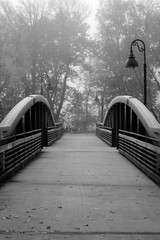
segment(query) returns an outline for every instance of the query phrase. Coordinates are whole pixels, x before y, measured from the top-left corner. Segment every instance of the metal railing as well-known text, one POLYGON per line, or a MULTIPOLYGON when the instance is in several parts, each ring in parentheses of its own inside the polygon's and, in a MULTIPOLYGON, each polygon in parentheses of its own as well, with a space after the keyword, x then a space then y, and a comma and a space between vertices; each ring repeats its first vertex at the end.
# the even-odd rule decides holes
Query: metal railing
MULTIPOLYGON (((0 183, 1 183, 5 182, 8 178, 15 174, 20 168, 22 168, 30 161, 40 153, 43 147, 44 142, 42 138, 44 137, 44 134, 42 134, 42 129, 40 129, 16 135, 10 137, 4 138, 0 140, 0 183)), ((63 130, 62 123, 56 123, 54 127, 50 127, 46 129, 46 134, 48 135, 45 135, 47 143, 45 146, 48 146, 57 140, 62 136, 63 132, 63 130)))
POLYGON ((104 124, 100 123, 96 123, 96 135, 101 139, 108 144, 108 145, 113 146, 113 133, 112 128, 106 127, 102 125, 104 124))
POLYGON ((47 130, 47 146, 48 146, 60 138, 63 134, 63 128, 62 123, 56 123, 55 126, 51 127, 48 127, 47 130))
MULTIPOLYGON (((133 163, 140 169, 148 176, 157 183, 160 184, 160 141, 157 139, 127 131, 121 130, 119 130, 116 145, 120 153, 133 163)), ((114 146, 115 146, 114 142, 114 138, 113 129, 106 127, 104 127, 101 123, 97 123, 96 126, 96 135, 109 145, 113 147, 114 146)))
POLYGON ((133 133, 124 131, 123 130, 119 130, 119 142, 118 146, 119 152, 123 155, 133 163, 139 168, 147 175, 160 185, 160 149, 159 144, 160 144, 159 140, 133 133))
POLYGON ((24 134, 19 134, 12 137, 6 138, 0 141, 0 182, 4 182, 5 181, 12 175, 25 165, 32 159, 41 151, 42 147, 42 142, 41 138, 42 132, 41 134, 41 129, 30 132, 28 132, 24 134))

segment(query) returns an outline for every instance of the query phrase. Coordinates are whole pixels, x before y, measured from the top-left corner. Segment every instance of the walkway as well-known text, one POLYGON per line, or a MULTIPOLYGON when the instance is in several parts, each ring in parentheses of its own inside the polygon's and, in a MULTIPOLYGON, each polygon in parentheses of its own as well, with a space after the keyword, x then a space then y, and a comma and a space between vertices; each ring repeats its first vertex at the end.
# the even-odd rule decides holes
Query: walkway
POLYGON ((40 155, 0 189, 0 240, 8 239, 17 240, 49 240, 53 239, 64 240, 95 240, 99 239, 104 240, 136 240, 140 239, 145 240, 160 240, 160 188, 127 160, 120 155, 116 149, 108 146, 93 134, 66 134, 58 141, 50 147, 44 149, 40 155))

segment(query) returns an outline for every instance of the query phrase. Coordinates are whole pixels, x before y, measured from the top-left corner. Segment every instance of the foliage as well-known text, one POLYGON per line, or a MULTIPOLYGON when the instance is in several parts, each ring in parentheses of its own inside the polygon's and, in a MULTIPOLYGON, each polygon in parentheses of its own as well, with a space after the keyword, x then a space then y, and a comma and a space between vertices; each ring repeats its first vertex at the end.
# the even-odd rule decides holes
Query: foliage
POLYGON ((132 95, 143 101, 143 55, 135 45, 133 48, 134 54, 139 63, 139 68, 130 71, 125 68, 125 62, 128 57, 131 43, 135 39, 141 39, 146 43, 147 66, 147 105, 150 110, 157 113, 156 104, 158 92, 160 90, 159 75, 158 69, 160 65, 159 51, 160 43, 160 2, 151 0, 144 1, 126 0, 100 0, 99 8, 97 14, 98 27, 97 34, 92 41, 88 34, 89 27, 86 23, 86 18, 89 13, 89 9, 84 1, 66 0, 19 0, 19 4, 16 7, 6 0, 0 0, 0 99, 1 103, 0 108, 1 119, 21 99, 30 94, 40 93, 43 89, 43 95, 48 98, 57 121, 65 108, 67 113, 66 117, 75 128, 82 130, 89 129, 93 124, 98 116, 97 112, 98 108, 105 112, 110 101, 117 95, 132 95), (96 94, 99 98, 99 106, 94 102, 96 94), (52 87, 52 92, 48 90, 49 82, 52 87))
POLYGON ((99 68, 96 72, 101 72, 101 76, 98 74, 99 78, 104 79, 102 82, 106 84, 109 89, 108 96, 108 100, 118 95, 132 95, 143 101, 143 54, 138 51, 135 46, 133 50, 140 67, 132 71, 125 69, 125 62, 128 57, 131 43, 135 39, 141 39, 146 43, 147 63, 149 67, 147 77, 147 97, 148 101, 147 104, 151 111, 154 107, 156 102, 157 90, 156 86, 158 81, 155 81, 155 69, 160 66, 158 51, 160 44, 159 40, 160 36, 159 24, 160 22, 160 2, 148 1, 147 2, 141 1, 137 2, 133 0, 100 0, 100 5, 97 16, 97 19, 99 23, 97 42, 98 47, 96 57, 98 67, 100 61, 102 72, 99 68))
POLYGON ((1 78, 1 101, 6 102, 7 100, 7 108, 5 112, 12 108, 15 102, 9 103, 10 88, 15 94, 15 100, 16 102, 20 99, 29 94, 34 94, 40 92, 40 89, 43 88, 43 94, 49 99, 56 118, 58 120, 64 101, 67 98, 66 93, 69 79, 76 75, 76 70, 77 66, 82 66, 85 58, 85 52, 89 44, 88 34, 87 36, 88 27, 85 21, 88 12, 81 6, 79 1, 69 0, 64 0, 62 5, 60 1, 43 1, 39 0, 35 1, 27 0, 20 0, 18 7, 12 6, 10 2, 4 1, 0 1, 0 44, 1 60, 0 64, 1 78), (50 81, 53 88, 51 95, 48 91, 47 87, 50 81))
POLYGON ((82 92, 74 88, 73 88, 70 95, 71 99, 70 106, 69 104, 68 112, 70 116, 70 120, 72 123, 72 127, 78 131, 80 131, 93 130, 93 129, 95 125, 95 115, 93 110, 93 106, 91 98, 91 91, 88 87, 84 90, 82 92))

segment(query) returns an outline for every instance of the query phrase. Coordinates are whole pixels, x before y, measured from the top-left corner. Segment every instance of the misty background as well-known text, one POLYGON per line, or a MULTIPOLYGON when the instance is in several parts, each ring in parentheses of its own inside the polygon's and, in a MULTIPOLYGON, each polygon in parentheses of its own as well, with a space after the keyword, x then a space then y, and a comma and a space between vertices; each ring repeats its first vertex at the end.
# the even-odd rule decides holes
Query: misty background
POLYGON ((7 0, 0 0, 0 120, 2 120, 15 104, 25 97, 31 94, 42 94, 47 97, 53 111, 56 122, 61 120, 68 126, 76 129, 80 131, 93 130, 96 121, 101 121, 109 103, 115 96, 122 95, 130 95, 135 97, 143 102, 143 55, 134 47, 135 56, 139 63, 139 67, 133 70, 129 70, 125 68, 125 63, 130 51, 130 45, 133 40, 138 38, 143 40, 146 44, 147 70, 147 105, 159 121, 160 114, 159 97, 160 85, 159 71, 160 63, 160 1, 150 0, 145 1, 127 0, 99 0, 98 5, 96 1, 94 9, 89 3, 89 1, 75 0, 20 0, 15 2, 7 0), (47 90, 49 82, 52 87, 52 91, 47 90))

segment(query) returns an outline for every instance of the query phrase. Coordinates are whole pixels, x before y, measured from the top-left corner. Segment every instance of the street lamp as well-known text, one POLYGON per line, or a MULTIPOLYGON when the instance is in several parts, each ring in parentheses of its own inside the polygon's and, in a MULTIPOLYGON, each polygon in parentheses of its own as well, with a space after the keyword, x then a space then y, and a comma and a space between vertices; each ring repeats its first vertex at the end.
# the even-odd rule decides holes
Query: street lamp
POLYGON ((53 88, 50 82, 50 79, 48 75, 47 74, 48 82, 47 88, 48 92, 52 92, 53 90, 53 88))
POLYGON ((146 49, 145 44, 141 39, 137 39, 133 41, 132 42, 130 48, 130 54, 126 62, 126 63, 125 67, 129 68, 133 68, 134 70, 134 68, 139 66, 139 65, 133 53, 132 46, 137 46, 139 51, 142 52, 144 52, 144 62, 143 66, 144 74, 144 104, 146 107, 147 103, 147 81, 146 77, 147 75, 146 58, 146 49), (143 46, 141 46, 140 47, 139 42, 142 43, 143 46))
POLYGON ((98 105, 100 101, 97 95, 97 91, 96 94, 95 101, 98 105))
POLYGON ((41 95, 43 95, 43 78, 45 74, 47 78, 47 91, 49 92, 53 90, 53 87, 51 86, 50 79, 48 75, 49 74, 44 73, 41 77, 41 95))
POLYGON ((94 100, 99 107, 99 116, 101 114, 101 122, 103 122, 104 108, 104 91, 98 91, 97 90, 96 95, 94 100), (99 99, 97 94, 100 93, 100 95, 101 99, 99 99), (101 108, 101 113, 100 111, 100 106, 101 108))

